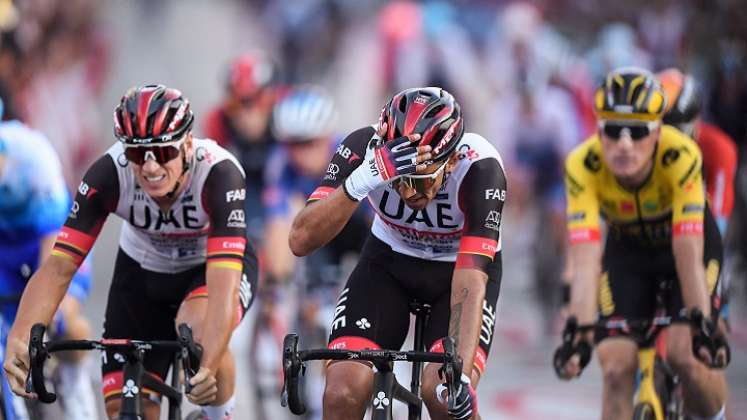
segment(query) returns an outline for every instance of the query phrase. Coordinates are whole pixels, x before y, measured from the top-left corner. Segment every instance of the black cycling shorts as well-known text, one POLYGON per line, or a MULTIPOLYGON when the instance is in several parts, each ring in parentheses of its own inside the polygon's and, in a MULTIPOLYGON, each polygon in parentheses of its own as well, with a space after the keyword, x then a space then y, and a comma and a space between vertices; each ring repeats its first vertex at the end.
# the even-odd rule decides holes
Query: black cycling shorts
MULTIPOLYGON (((174 274, 160 273, 143 269, 137 261, 133 259, 120 248, 116 261, 106 309, 103 337, 145 340, 173 340, 177 339, 175 322, 178 309, 184 300, 198 296, 206 296, 206 265, 202 264, 186 271, 174 274)), ((258 278, 258 264, 255 250, 247 243, 243 261, 243 269, 241 285, 240 313, 237 313, 237 325, 249 309, 255 295, 258 278)), ((122 389, 122 370, 124 362, 121 355, 107 351, 102 356, 103 391, 106 400, 118 397, 122 389)), ((162 380, 166 378, 173 354, 168 352, 150 351, 145 355, 144 366, 146 371, 162 380)))
MULTIPOLYGON (((448 336, 452 276, 455 263, 426 260, 394 252, 386 243, 369 234, 358 262, 340 295, 334 316, 328 348, 358 350, 366 348, 399 350, 405 342, 410 324, 410 303, 414 300, 431 305, 430 317, 424 331, 424 344, 432 351, 439 351, 441 339, 448 336)), ((479 346, 475 355, 475 365, 482 374, 492 341, 501 276, 501 254, 497 253, 494 261, 488 265, 488 279, 483 307, 483 318, 479 346)))
MULTIPOLYGON (((599 295, 599 311, 601 320, 620 319, 635 321, 649 320, 658 315, 673 316, 673 322, 684 322, 685 308, 677 273, 671 243, 664 246, 648 247, 632 244, 608 235, 602 261, 603 274, 600 282, 599 295)), ((720 274, 723 258, 723 251, 720 234, 714 218, 707 208, 704 219, 704 246, 703 263, 706 268, 706 275, 713 310, 718 311, 720 307, 720 274)), ((595 331, 595 341, 598 342, 607 337, 624 335, 633 337, 641 346, 649 346, 653 340, 644 340, 642 331, 632 331, 610 330, 600 328, 595 331)))

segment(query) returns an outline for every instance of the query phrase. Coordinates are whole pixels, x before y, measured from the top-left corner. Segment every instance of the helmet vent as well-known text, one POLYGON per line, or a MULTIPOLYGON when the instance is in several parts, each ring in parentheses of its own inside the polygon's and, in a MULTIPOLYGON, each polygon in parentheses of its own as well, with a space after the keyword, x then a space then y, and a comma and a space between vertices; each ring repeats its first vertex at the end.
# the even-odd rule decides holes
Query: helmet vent
POLYGON ((424 117, 425 118, 432 118, 436 116, 439 112, 445 108, 444 105, 440 104, 430 110, 428 112, 424 117))
POLYGON ((404 113, 406 110, 406 96, 403 95, 400 100, 398 104, 398 107, 399 111, 404 113))

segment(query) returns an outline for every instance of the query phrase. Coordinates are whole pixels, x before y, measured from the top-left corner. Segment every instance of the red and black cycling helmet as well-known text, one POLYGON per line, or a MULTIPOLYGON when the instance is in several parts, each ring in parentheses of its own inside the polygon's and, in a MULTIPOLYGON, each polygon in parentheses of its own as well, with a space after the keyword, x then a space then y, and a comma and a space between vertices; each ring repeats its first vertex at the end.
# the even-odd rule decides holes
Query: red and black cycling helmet
POLYGON ((273 60, 261 51, 253 51, 239 56, 231 62, 229 66, 225 83, 227 91, 231 96, 239 100, 250 100, 254 98, 256 94, 266 88, 277 84, 279 78, 278 69, 273 60))
POLYGON ((432 145, 432 162, 446 160, 456 148, 464 132, 461 108, 453 96, 445 90, 437 87, 425 87, 404 90, 394 96, 382 110, 380 122, 387 122, 387 131, 385 135, 385 140, 389 140, 415 133, 422 135, 418 145, 432 145))
POLYGON ((687 75, 674 68, 669 68, 658 73, 657 76, 667 97, 667 105, 663 119, 664 124, 673 125, 679 127, 684 124, 689 124, 697 117, 700 111, 700 92, 694 79, 691 75, 687 75))
POLYGON ((114 134, 117 139, 125 144, 144 145, 166 143, 178 140, 190 129, 194 121, 194 116, 190 108, 189 101, 183 97, 181 91, 161 85, 147 85, 129 89, 124 95, 114 112, 114 134))

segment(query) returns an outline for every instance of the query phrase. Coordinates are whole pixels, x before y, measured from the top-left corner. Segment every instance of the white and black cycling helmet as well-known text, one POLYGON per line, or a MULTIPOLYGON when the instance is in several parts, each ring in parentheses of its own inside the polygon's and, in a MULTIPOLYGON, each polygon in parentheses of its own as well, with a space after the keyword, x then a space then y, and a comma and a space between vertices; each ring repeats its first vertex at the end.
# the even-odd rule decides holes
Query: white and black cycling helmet
POLYGON ((337 112, 333 98, 321 87, 310 85, 303 85, 292 88, 275 106, 273 112, 272 131, 280 143, 293 143, 304 142, 328 136, 333 133, 337 119, 337 112))

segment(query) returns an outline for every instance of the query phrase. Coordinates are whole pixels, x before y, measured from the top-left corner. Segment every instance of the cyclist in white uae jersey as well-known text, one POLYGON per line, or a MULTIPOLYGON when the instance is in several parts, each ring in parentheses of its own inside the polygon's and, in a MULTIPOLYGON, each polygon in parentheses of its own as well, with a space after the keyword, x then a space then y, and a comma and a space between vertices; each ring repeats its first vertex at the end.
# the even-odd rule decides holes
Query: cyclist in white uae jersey
MULTIPOLYGON (((464 362, 462 385, 452 400, 457 403, 448 414, 442 395, 436 393, 439 382, 436 365, 427 366, 423 375, 423 396, 432 419, 477 418, 477 400, 474 389, 483 371, 492 339, 501 272, 500 235, 501 210, 506 197, 506 178, 498 152, 480 135, 464 132, 461 108, 452 95, 440 88, 416 88, 397 93, 384 108, 378 125, 361 128, 347 136, 332 159, 322 183, 309 198, 309 203, 294 220, 289 240, 292 252, 305 256, 337 235, 363 198, 367 198, 377 214, 358 263, 339 298, 329 344, 329 348, 364 349, 400 349, 409 329, 409 302, 416 300, 432 305, 431 316, 423 338, 432 351, 439 351, 442 337, 451 336, 457 340, 457 349, 464 362)), ((333 362, 329 366, 323 404, 325 419, 362 418, 371 392, 373 374, 369 366, 355 362, 333 362)))
MULTIPOLYGON (((106 311, 104 338, 175 340, 175 323, 187 322, 194 330, 196 339, 204 348, 200 370, 191 380, 194 387, 188 397, 194 403, 203 405, 203 414, 210 420, 230 418, 234 402, 233 393, 235 371, 233 357, 226 347, 232 331, 249 307, 257 277, 257 263, 254 251, 246 242, 244 208, 245 188, 243 171, 231 155, 212 141, 192 138, 191 128, 194 117, 187 101, 178 90, 159 85, 150 85, 128 90, 115 111, 115 136, 120 140, 89 168, 78 189, 72 209, 49 258, 31 278, 21 301, 18 316, 9 336, 5 369, 17 394, 28 397, 23 388, 28 366, 27 344, 30 327, 37 322, 47 323, 80 262, 91 248, 109 213, 115 213, 125 220, 106 311)), ((106 352, 103 359, 103 384, 109 417, 116 417, 122 390, 122 358, 106 352)), ((152 375, 164 380, 170 363, 168 354, 152 353, 145 360, 145 368, 152 375)), ((159 406, 148 401, 145 405, 146 419, 158 419, 159 406)), ((145 388, 141 394, 156 400, 157 395, 145 388)))

